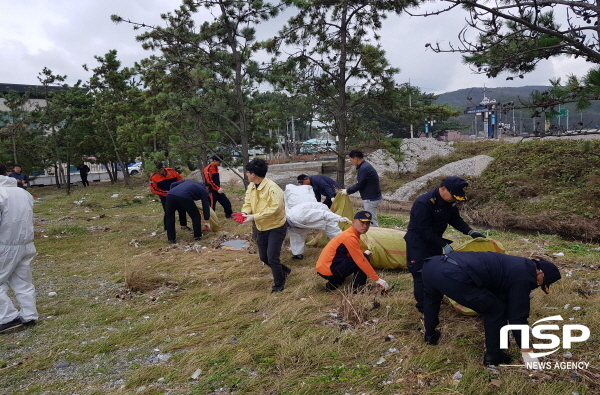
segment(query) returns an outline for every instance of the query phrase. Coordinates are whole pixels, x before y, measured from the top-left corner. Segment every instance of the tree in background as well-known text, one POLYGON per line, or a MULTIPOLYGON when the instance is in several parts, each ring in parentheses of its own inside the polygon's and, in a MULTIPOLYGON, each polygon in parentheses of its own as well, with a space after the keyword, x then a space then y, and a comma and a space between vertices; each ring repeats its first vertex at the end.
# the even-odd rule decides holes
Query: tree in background
POLYGON ((66 186, 66 193, 70 195, 70 168, 73 163, 78 163, 83 155, 90 155, 84 144, 87 136, 93 133, 88 121, 92 100, 86 89, 82 88, 80 80, 73 86, 64 83, 66 76, 56 75, 49 69, 45 68, 39 74, 38 78, 42 85, 36 93, 45 99, 45 104, 37 106, 30 114, 33 126, 38 132, 36 143, 35 155, 39 157, 45 167, 54 166, 55 172, 55 180, 57 187, 66 186), (63 164, 66 168, 66 173, 63 168, 63 164), (51 89, 57 87, 61 89, 51 89))
MULTIPOLYGON (((90 117, 90 122, 95 132, 95 137, 92 144, 97 148, 96 156, 107 168, 112 182, 116 182, 116 169, 111 165, 116 162, 120 167, 124 177, 125 184, 129 184, 129 176, 126 165, 139 154, 139 142, 131 132, 131 126, 140 115, 140 111, 143 107, 142 93, 139 87, 140 83, 134 78, 136 70, 126 67, 121 68, 121 63, 117 58, 117 50, 110 50, 105 56, 94 56, 99 65, 91 70, 93 74, 90 79, 87 86, 94 98, 94 103, 90 117)), ((90 70, 87 65, 83 65, 86 71, 90 70)))
POLYGON ((28 114, 31 109, 28 103, 31 95, 27 92, 22 94, 12 90, 8 90, 8 92, 0 94, 0 98, 4 99, 4 105, 9 109, 5 111, 0 111, 0 138, 3 148, 2 163, 18 163, 27 167, 31 164, 24 161, 31 153, 32 131, 29 126, 30 122, 28 114))
POLYGON ((579 110, 588 106, 591 100, 600 100, 600 37, 597 32, 600 21, 600 10, 595 2, 577 1, 562 2, 558 1, 536 1, 512 0, 495 3, 458 0, 443 0, 439 3, 446 8, 420 15, 440 14, 457 8, 465 10, 468 14, 466 26, 458 34, 458 43, 444 47, 439 44, 426 44, 435 52, 459 52, 464 54, 463 59, 477 73, 484 74, 491 78, 507 72, 507 79, 524 78, 525 74, 532 72, 540 61, 563 55, 584 58, 593 67, 584 78, 569 76, 563 85, 559 77, 552 80, 553 88, 547 92, 540 92, 516 107, 541 107, 543 111, 551 111, 561 103, 576 102, 579 110))
POLYGON ((291 92, 310 94, 314 99, 319 121, 328 125, 329 132, 337 138, 338 171, 337 182, 344 185, 345 161, 348 141, 354 136, 364 131, 361 118, 355 116, 357 107, 368 102, 372 104, 378 100, 382 106, 388 92, 393 89, 393 75, 399 71, 390 66, 381 47, 374 44, 379 38, 375 32, 381 28, 382 21, 389 12, 400 14, 407 5, 416 5, 417 1, 364 1, 358 2, 349 0, 308 2, 304 1, 286 0, 285 3, 298 9, 298 13, 290 19, 280 33, 281 38, 277 37, 269 41, 265 48, 277 54, 286 44, 286 51, 293 51, 287 60, 276 69, 272 77, 275 84, 291 92))
MULTIPOLYGON (((147 29, 138 38, 147 49, 156 50, 160 49, 163 53, 184 50, 189 59, 192 54, 196 65, 194 69, 198 77, 194 92, 198 95, 193 103, 189 103, 196 115, 192 114, 196 121, 194 126, 205 125, 204 118, 206 114, 210 114, 210 118, 220 118, 218 131, 226 143, 241 146, 241 156, 244 163, 248 161, 248 153, 253 136, 256 111, 253 107, 252 94, 257 91, 257 85, 260 81, 260 72, 258 63, 252 58, 263 46, 256 41, 256 25, 277 15, 280 7, 261 1, 250 1, 212 0, 202 1, 184 0, 182 6, 176 11, 161 16, 168 23, 166 28, 151 26, 126 20, 119 16, 112 15, 113 21, 133 24, 135 28, 147 29), (210 10, 215 16, 211 22, 205 22, 197 28, 192 17, 202 8, 210 10)), ((168 62, 177 57, 169 53, 169 57, 162 57, 168 62)), ((244 173, 244 182, 248 182, 244 173)))

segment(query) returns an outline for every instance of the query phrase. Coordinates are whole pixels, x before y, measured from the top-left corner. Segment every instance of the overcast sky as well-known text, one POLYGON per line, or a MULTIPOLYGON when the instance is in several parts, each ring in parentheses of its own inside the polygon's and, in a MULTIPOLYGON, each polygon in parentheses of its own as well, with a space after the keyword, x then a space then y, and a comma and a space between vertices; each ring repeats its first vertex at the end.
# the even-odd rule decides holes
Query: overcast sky
MULTIPOLYGON (((56 74, 67 75, 69 84, 79 79, 86 81, 90 76, 81 66, 87 64, 92 67, 96 65, 94 55, 103 55, 115 48, 124 66, 131 66, 134 62, 150 55, 134 40, 137 33, 127 24, 113 24, 110 19, 110 14, 116 14, 128 19, 149 24, 161 24, 160 14, 178 8, 180 0, 27 0, 15 1, 5 0, 0 3, 0 14, 3 18, 0 24, 0 47, 2 51, 0 62, 0 83, 37 84, 38 73, 46 66, 56 74)), ((472 73, 468 66, 463 65, 459 54, 436 54, 424 47, 427 42, 456 43, 457 35, 464 23, 464 15, 458 10, 451 14, 424 18, 405 16, 388 18, 381 33, 381 43, 391 64, 402 71, 396 76, 398 83, 409 82, 429 93, 440 93, 477 86, 498 87, 534 85, 547 85, 550 78, 563 77, 569 74, 582 75, 588 68, 584 61, 565 58, 545 61, 540 64, 535 72, 513 81, 507 81, 506 76, 492 79, 472 73)), ((271 21, 265 26, 275 33, 287 18, 271 21)), ((208 17, 205 10, 199 19, 208 17)), ((268 32, 262 30, 261 36, 268 32)))

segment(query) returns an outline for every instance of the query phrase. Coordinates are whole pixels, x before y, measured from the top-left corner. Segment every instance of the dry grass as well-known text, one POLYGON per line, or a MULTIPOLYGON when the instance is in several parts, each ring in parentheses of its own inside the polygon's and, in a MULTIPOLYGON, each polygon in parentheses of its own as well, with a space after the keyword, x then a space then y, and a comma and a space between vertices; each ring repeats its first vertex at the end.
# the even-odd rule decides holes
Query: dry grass
MULTIPOLYGON (((254 248, 232 252, 217 247, 221 240, 237 237, 248 238, 252 227, 224 221, 223 230, 196 243, 189 232, 178 232, 179 245, 167 245, 160 221, 162 213, 160 203, 147 193, 143 179, 131 188, 101 184, 85 190, 76 188, 70 197, 48 186, 34 191, 40 196, 36 209, 36 244, 39 254, 33 265, 41 319, 36 327, 0 336, 0 372, 0 386, 6 394, 159 394, 451 394, 598 393, 599 361, 597 343, 576 343, 571 360, 591 361, 590 370, 573 372, 556 370, 534 373, 516 368, 504 368, 497 374, 482 368, 483 339, 481 319, 461 316, 444 304, 441 315, 442 340, 436 348, 422 342, 422 324, 412 299, 412 280, 407 272, 384 271, 380 274, 395 288, 384 296, 371 284, 364 293, 324 292, 324 280, 316 275, 313 267, 320 249, 307 247, 303 261, 293 261, 286 244, 281 258, 293 271, 284 292, 271 295, 271 271, 260 264, 254 248), (189 378, 198 368, 203 370, 197 381, 189 378), (451 377, 459 370, 465 376, 458 382, 451 377), (56 297, 48 297, 50 291, 58 292, 56 297)), ((550 295, 534 292, 532 320, 561 313, 564 319, 590 326, 594 340, 600 329, 600 279, 598 246, 574 242, 547 235, 524 235, 494 231, 489 235, 502 242, 510 254, 519 255, 565 253, 556 259, 565 277, 553 287, 550 295), (582 310, 563 309, 567 303, 582 310)), ((388 214, 390 223, 405 223, 406 218, 388 214)), ((451 231, 446 235, 459 243, 465 237, 451 231)), ((241 200, 234 200, 234 209, 241 207, 241 200)), ((553 359, 566 360, 560 352, 553 359)))

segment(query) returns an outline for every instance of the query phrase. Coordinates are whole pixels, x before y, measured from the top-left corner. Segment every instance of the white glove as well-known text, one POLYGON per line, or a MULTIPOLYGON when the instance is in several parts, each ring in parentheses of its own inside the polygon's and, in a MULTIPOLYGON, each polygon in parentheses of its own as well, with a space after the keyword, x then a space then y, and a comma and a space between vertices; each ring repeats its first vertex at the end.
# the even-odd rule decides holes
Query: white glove
MULTIPOLYGON (((527 364, 535 363, 539 364, 539 359, 536 357, 531 357, 529 353, 530 352, 522 352, 522 358, 526 366, 527 366, 527 364)), ((539 366, 538 364, 537 366, 539 366)))
POLYGON ((347 195, 347 189, 341 189, 339 192, 343 195, 347 195))
POLYGON ((363 254, 367 256, 370 256, 372 253, 373 252, 369 250, 365 250, 363 254))
POLYGON ((338 221, 341 223, 349 223, 351 222, 348 218, 344 217, 343 217, 338 221))
POLYGON ((452 247, 448 244, 446 244, 443 248, 443 253, 445 254, 449 254, 449 253, 454 251, 452 247))
POLYGON ((222 189, 224 188, 220 188, 216 191, 220 194, 222 194, 226 192, 222 189))
POLYGON ((204 224, 203 229, 201 230, 206 231, 210 231, 211 229, 210 224, 204 224))
POLYGON ((376 284, 383 288, 383 291, 387 292, 389 290, 389 286, 387 282, 381 278, 380 278, 376 281, 376 284))
POLYGON ((250 222, 254 220, 254 215, 250 214, 244 214, 244 221, 241 223, 245 223, 250 222))

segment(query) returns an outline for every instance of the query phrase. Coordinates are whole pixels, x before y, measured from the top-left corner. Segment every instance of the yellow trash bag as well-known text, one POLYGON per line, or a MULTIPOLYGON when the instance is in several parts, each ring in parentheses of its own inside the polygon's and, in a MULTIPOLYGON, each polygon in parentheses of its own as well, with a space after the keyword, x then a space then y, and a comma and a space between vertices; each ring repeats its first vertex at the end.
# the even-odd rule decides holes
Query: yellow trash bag
POLYGON ((505 253, 505 249, 498 241, 488 238, 483 238, 479 237, 468 241, 454 248, 455 251, 463 251, 486 252, 492 252, 505 253))
MULTIPOLYGON (((492 239, 486 238, 477 238, 466 242, 463 244, 455 248, 455 251, 493 252, 505 253, 504 247, 497 241, 492 239)), ((448 298, 449 301, 452 306, 463 315, 472 316, 476 316, 479 314, 473 310, 463 306, 452 299, 448 298)))
POLYGON ((370 261, 374 269, 406 269, 406 244, 404 238, 405 232, 394 229, 375 227, 371 227, 367 233, 360 236, 360 242, 362 251, 369 249, 372 253, 370 261))
MULTIPOLYGON (((221 224, 217 215, 215 211, 211 208, 210 209, 210 214, 209 223, 212 231, 216 232, 221 230, 221 224)), ((196 206, 198 209, 202 218, 203 213, 202 202, 201 201, 195 201, 196 206)))
MULTIPOLYGON (((338 192, 335 197, 331 207, 331 211, 341 216, 352 220, 354 216, 354 210, 350 201, 348 195, 344 195, 338 192)), ((323 247, 329 242, 329 238, 328 238, 323 231, 319 231, 317 235, 312 239, 305 243, 309 246, 319 247, 323 247)), ((342 231, 347 229, 352 225, 348 223, 339 223, 338 225, 342 230, 342 231)))
MULTIPOLYGON (((338 215, 352 220, 354 216, 354 209, 348 195, 345 195, 339 192, 338 192, 335 197, 331 207, 331 211, 338 215)), ((339 225, 342 230, 345 230, 352 225, 348 223, 340 223, 339 225)))
POLYGON ((209 224, 210 222, 211 231, 212 231, 216 232, 221 230, 221 224, 219 219, 215 211, 211 208, 210 211, 210 217, 209 224))

